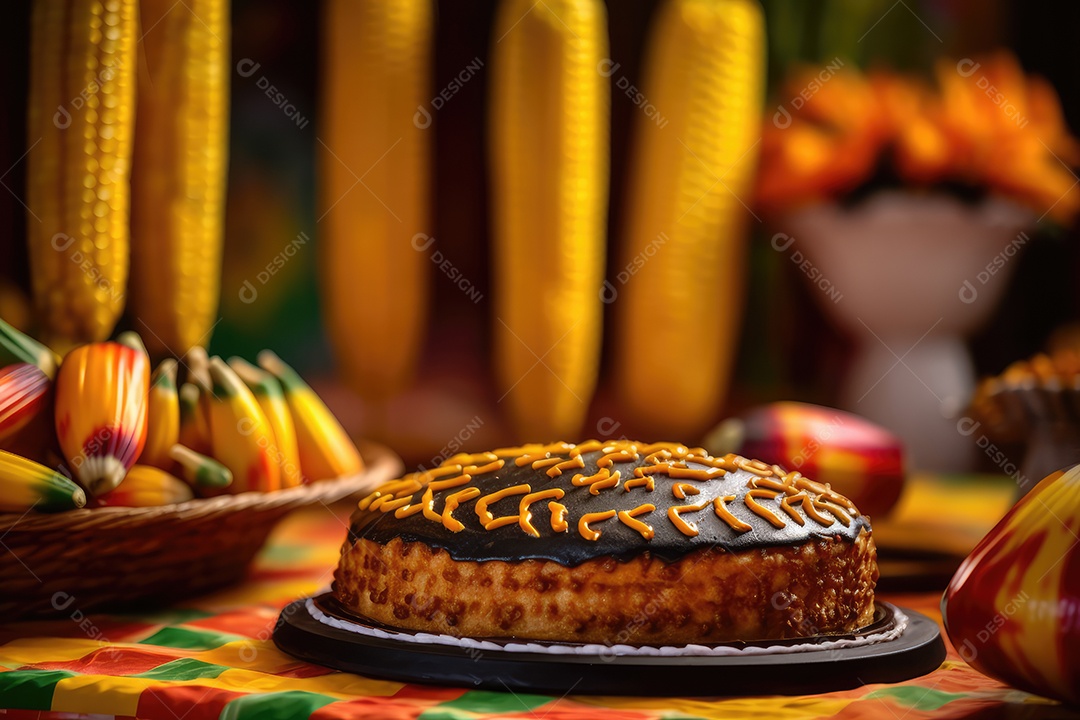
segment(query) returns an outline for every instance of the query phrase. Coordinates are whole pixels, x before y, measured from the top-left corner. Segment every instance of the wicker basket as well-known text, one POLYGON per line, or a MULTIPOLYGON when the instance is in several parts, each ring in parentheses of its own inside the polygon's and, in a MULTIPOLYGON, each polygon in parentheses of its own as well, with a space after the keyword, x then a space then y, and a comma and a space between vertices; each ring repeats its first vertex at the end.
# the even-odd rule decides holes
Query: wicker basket
POLYGON ((294 508, 338 501, 399 475, 403 468, 400 459, 385 446, 367 443, 359 447, 367 465, 362 474, 270 493, 247 492, 153 508, 96 508, 46 515, 0 514, 0 616, 6 620, 70 615, 75 610, 141 608, 195 595, 238 581, 279 520, 294 508))

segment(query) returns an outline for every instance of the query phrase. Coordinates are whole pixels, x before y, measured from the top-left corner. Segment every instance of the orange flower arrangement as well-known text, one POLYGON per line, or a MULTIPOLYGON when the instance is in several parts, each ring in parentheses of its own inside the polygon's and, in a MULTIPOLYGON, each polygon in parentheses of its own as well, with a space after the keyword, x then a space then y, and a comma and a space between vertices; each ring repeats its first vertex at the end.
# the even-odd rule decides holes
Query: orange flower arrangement
POLYGON ((1003 51, 982 60, 941 61, 936 68, 936 87, 916 78, 878 70, 865 74, 842 68, 830 76, 815 70, 801 70, 786 81, 784 96, 795 100, 796 111, 785 110, 763 128, 761 162, 757 190, 757 202, 766 212, 788 210, 800 205, 843 198, 876 186, 939 187, 1006 197, 1065 224, 1080 210, 1080 190, 1070 169, 1080 163, 1080 145, 1066 127, 1056 92, 1044 79, 1025 75, 1013 56, 1003 51))

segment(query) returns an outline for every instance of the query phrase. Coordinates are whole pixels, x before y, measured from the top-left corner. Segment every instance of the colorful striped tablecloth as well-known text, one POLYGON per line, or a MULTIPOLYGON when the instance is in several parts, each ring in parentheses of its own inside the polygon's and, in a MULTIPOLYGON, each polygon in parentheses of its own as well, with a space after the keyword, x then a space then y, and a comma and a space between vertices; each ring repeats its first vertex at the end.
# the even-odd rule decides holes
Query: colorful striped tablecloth
MULTIPOLYGON (((315 593, 328 585, 344 534, 347 506, 332 513, 324 508, 296 513, 278 528, 245 583, 169 610, 125 615, 82 614, 76 598, 70 598, 65 620, 0 625, 0 707, 11 709, 3 716, 11 719, 50 717, 41 711, 176 720, 375 717, 391 720, 455 720, 465 718, 546 718, 550 720, 688 718, 897 718, 996 716, 1035 718, 1064 716, 1063 707, 1009 688, 970 669, 950 647, 947 661, 932 674, 895 685, 870 685, 847 691, 799 697, 744 697, 708 699, 553 696, 423 686, 371 679, 300 662, 276 649, 270 638, 280 608, 297 597, 315 593)), ((939 620, 938 593, 885 595, 886 599, 939 620)), ((717 673, 717 688, 723 689, 724 676, 717 673)))

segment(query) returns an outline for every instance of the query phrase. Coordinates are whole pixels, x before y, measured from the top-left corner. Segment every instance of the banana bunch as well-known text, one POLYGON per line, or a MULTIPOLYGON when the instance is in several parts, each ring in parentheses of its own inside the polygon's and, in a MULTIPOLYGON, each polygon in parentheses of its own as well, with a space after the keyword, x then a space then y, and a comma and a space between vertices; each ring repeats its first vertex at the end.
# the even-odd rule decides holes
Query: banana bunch
POLYGON ((153 369, 141 338, 134 332, 123 332, 112 341, 93 342, 74 348, 60 361, 55 353, 0 320, 0 512, 54 511, 84 507, 141 507, 167 505, 197 498, 250 491, 269 492, 360 472, 364 466, 360 454, 336 418, 296 372, 268 350, 259 355, 259 367, 239 358, 209 357, 203 347, 192 347, 182 360, 166 359, 153 369), (52 468, 35 461, 50 457, 63 459, 52 468))

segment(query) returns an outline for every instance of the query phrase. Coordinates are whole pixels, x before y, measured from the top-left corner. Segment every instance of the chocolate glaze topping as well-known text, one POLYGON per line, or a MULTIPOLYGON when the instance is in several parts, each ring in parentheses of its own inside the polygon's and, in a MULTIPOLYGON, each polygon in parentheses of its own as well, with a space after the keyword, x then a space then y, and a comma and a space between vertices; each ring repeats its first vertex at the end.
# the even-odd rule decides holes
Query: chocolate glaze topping
POLYGON ((532 445, 450 457, 438 467, 386 483, 364 498, 352 518, 351 541, 361 538, 384 544, 395 538, 443 549, 458 561, 545 559, 571 567, 602 556, 625 560, 645 552, 672 562, 695 550, 713 546, 730 551, 803 543, 816 538, 854 538, 870 524, 847 498, 799 474, 735 455, 713 458, 702 449, 674 444, 592 440, 577 444, 532 445))

